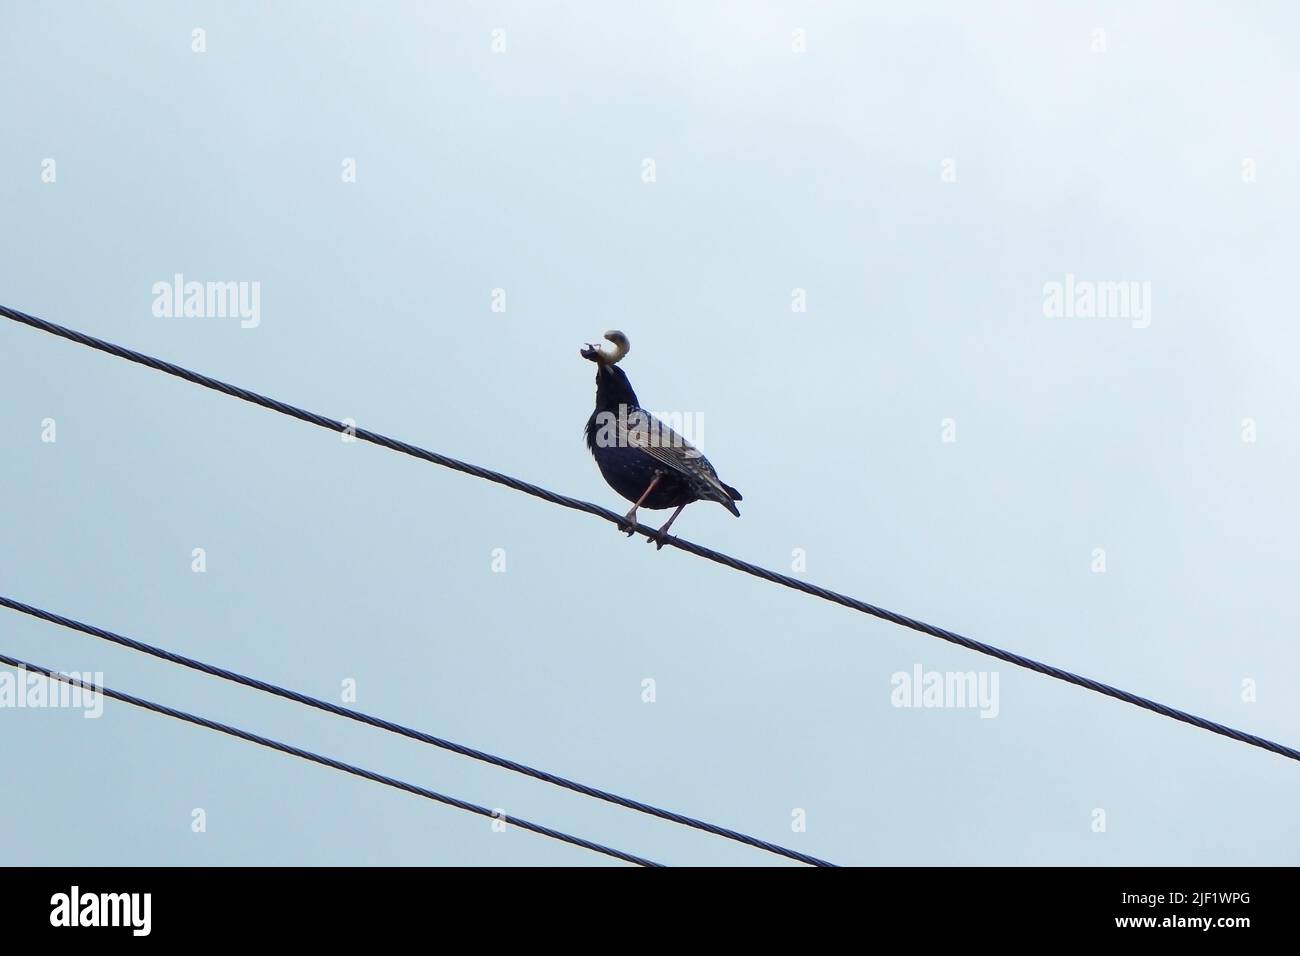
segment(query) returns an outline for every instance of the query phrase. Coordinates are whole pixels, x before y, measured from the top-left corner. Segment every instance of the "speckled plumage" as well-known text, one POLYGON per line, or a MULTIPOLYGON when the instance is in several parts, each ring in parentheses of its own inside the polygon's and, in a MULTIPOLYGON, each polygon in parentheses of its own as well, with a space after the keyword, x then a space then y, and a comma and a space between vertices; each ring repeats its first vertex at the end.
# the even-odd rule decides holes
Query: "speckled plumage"
MULTIPOLYGON (((642 409, 626 374, 615 364, 627 350, 627 339, 622 333, 612 332, 605 335, 618 349, 612 357, 589 345, 581 354, 596 363, 596 404, 585 428, 586 441, 606 482, 619 494, 635 504, 628 521, 635 519, 636 506, 656 510, 682 507, 697 500, 714 500, 739 517, 735 502, 742 499, 739 491, 721 482, 711 463, 686 440, 642 409)), ((671 521, 661 531, 659 542, 671 521)))

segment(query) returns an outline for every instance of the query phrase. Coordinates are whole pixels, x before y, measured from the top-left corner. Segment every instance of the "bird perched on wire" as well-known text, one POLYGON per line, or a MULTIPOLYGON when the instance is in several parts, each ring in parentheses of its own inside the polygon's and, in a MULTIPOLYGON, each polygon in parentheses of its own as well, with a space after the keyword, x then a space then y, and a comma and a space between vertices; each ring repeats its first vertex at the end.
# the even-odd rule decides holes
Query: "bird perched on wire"
POLYGON ((654 510, 677 509, 651 540, 661 549, 670 527, 687 504, 701 500, 715 501, 740 517, 735 503, 743 498, 736 489, 720 481, 711 463, 685 439, 642 409, 625 372, 616 366, 627 354, 630 347, 626 334, 611 330, 603 337, 613 345, 612 351, 589 343, 580 350, 580 356, 596 364, 596 406, 586 425, 586 442, 609 486, 633 504, 621 528, 630 536, 635 533, 637 510, 642 507, 654 510))

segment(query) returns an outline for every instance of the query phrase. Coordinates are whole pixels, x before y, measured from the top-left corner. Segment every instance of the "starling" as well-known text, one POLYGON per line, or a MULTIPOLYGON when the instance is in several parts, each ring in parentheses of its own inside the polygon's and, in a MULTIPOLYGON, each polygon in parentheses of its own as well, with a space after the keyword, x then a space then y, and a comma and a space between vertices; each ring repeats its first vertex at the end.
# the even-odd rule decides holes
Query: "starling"
POLYGON ((743 499, 737 490, 719 480, 713 466, 690 443, 642 409, 626 374, 616 364, 630 351, 627 337, 621 331, 609 331, 603 337, 613 345, 612 351, 588 343, 579 354, 596 365, 596 406, 586 425, 586 441, 606 482, 620 495, 634 503, 620 528, 630 536, 635 533, 637 508, 676 509, 652 540, 662 549, 669 528, 687 504, 701 500, 717 501, 739 518, 735 502, 743 499))

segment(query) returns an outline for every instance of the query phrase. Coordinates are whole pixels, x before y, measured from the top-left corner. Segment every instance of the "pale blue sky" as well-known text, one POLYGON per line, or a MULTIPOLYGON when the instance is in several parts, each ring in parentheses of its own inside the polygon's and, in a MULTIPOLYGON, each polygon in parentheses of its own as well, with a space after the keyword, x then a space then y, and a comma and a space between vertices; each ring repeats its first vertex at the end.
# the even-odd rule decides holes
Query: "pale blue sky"
MULTIPOLYGON (((714 504, 690 506, 674 528, 686 537, 783 571, 803 548, 809 580, 1293 745, 1300 741, 1295 618, 1300 325, 1295 320, 1300 131, 1287 104, 1300 84, 1300 20, 1291 4, 859 3, 7 4, 0 33, 0 302, 337 417, 622 510, 581 443, 593 378, 577 347, 616 327, 632 339, 624 367, 646 405, 704 417, 703 451, 745 498, 739 521, 714 504), (173 276, 261 283, 261 322, 153 316, 151 288, 173 276), (1152 323, 1043 317, 1043 283, 1083 279, 1151 283, 1152 323), (808 312, 791 312, 793 288, 807 289, 808 312)), ((1282 864, 1296 861, 1296 764, 665 549, 659 553, 595 520, 305 425, 19 326, 0 321, 0 592, 331 700, 354 678, 363 710, 847 864, 1282 864), (891 674, 925 671, 998 671, 1000 714, 891 707, 891 674), (208 573, 190 572, 193 548, 207 549, 208 573)), ((603 858, 170 720, 109 702, 103 717, 0 709, 0 817, 23 821, 0 841, 0 863, 603 864, 603 858), (192 809, 207 811, 207 833, 190 832, 192 809)), ((782 861, 1 612, 0 650, 68 670, 103 670, 106 683, 672 864, 768 864, 782 861)))

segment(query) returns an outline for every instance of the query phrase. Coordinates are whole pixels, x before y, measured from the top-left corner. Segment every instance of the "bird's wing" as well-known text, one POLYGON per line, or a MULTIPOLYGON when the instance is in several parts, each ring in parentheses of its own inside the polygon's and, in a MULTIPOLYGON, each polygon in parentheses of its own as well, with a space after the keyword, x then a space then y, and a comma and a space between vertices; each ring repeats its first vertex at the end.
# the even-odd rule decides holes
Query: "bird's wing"
POLYGON ((618 420, 619 438, 629 446, 641 449, 662 464, 692 480, 696 484, 703 496, 724 502, 730 501, 731 497, 719 480, 711 464, 693 445, 666 425, 642 410, 637 410, 618 420))

